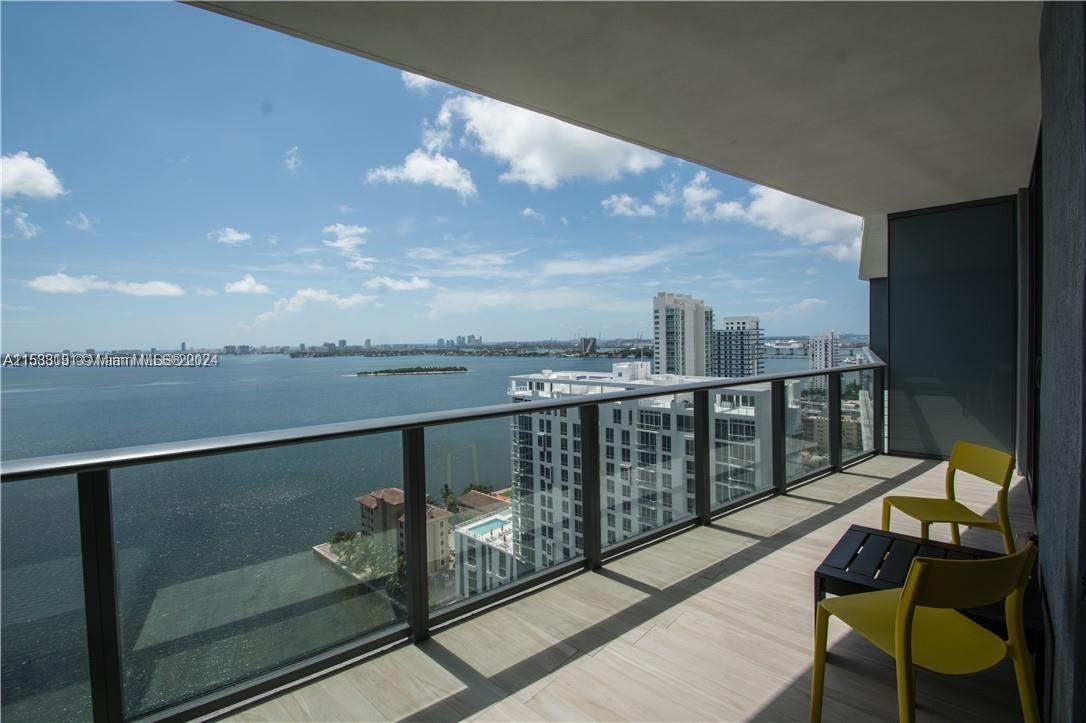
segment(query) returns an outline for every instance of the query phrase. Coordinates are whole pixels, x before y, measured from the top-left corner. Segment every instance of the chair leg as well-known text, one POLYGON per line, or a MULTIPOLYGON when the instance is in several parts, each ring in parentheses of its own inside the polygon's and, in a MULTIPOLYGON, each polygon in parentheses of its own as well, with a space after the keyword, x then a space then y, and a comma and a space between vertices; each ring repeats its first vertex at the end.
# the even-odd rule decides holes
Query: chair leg
POLYGON ((825 670, 827 653, 828 622, 830 614, 820 603, 816 608, 816 618, 814 656, 814 660, 812 668, 812 683, 809 718, 810 723, 820 723, 822 711, 825 670))
POLYGON ((1027 651, 1017 646, 1012 646, 1012 652, 1011 657, 1014 664, 1017 685, 1025 723, 1039 723, 1040 719, 1038 702, 1034 682, 1033 674, 1027 651))
POLYGON ((898 706, 900 723, 915 723, 915 704, 916 682, 915 670, 910 661, 903 660, 900 656, 895 659, 896 667, 898 706))
POLYGON ((1004 540, 1005 550, 1007 554, 1014 554, 1016 550, 1014 539, 1009 523, 1000 525, 1000 530, 1004 540))
POLYGON ((884 531, 889 531, 891 512, 891 506, 888 500, 884 498, 882 501, 882 524, 881 529, 884 531))
POLYGON ((959 523, 951 523, 951 535, 953 544, 957 545, 961 545, 960 536, 959 523))
POLYGON ((921 522, 921 535, 922 539, 927 540, 929 539, 929 534, 931 522, 921 522))

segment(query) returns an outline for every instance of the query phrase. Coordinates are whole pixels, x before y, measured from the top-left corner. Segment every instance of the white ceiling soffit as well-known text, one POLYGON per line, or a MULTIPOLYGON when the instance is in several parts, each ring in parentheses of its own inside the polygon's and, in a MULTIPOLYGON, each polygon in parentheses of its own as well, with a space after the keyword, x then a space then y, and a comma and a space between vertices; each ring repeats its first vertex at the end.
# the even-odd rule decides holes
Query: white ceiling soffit
POLYGON ((1041 116, 1037 48, 1041 3, 591 2, 209 2, 196 5, 485 94, 862 216, 870 216, 1013 193, 1027 182, 1041 116))

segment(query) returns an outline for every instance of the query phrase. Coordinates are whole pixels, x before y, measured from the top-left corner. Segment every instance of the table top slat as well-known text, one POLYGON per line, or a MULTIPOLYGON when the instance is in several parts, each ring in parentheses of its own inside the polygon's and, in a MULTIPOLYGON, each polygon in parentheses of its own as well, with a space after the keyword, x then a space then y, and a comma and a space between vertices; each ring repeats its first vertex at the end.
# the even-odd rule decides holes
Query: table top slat
POLYGON ((831 567, 841 570, 847 569, 850 563, 868 536, 866 532, 855 529, 849 529, 840 539, 823 562, 822 565, 831 567))
POLYGON ((874 577, 881 565, 884 557, 892 542, 891 538, 882 536, 868 535, 861 550, 849 567, 850 572, 870 577, 874 577))
POLYGON ((894 540, 884 562, 879 571, 878 580, 901 586, 904 583, 913 559, 916 555, 920 545, 907 540, 894 540))

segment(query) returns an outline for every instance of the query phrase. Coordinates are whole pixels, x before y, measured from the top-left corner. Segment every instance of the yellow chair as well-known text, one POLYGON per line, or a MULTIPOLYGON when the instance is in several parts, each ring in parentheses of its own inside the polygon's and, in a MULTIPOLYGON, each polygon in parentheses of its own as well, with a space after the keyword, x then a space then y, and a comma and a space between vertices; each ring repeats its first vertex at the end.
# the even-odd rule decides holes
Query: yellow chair
POLYGON ((998 450, 962 441, 955 441, 946 475, 946 499, 899 496, 888 496, 883 499, 882 529, 889 531, 891 508, 896 508, 905 514, 921 521, 921 537, 927 540, 929 536, 929 528, 932 523, 950 523, 953 544, 960 544, 959 525, 1001 531, 1006 551, 1013 554, 1015 547, 1008 511, 1008 490, 1014 466, 1014 456, 998 450), (961 470, 1001 486, 997 498, 997 520, 992 520, 973 511, 955 499, 954 486, 956 470, 961 470))
POLYGON ((979 560, 949 560, 919 557, 913 560, 903 588, 843 596, 821 601, 817 607, 810 717, 811 723, 821 721, 829 616, 836 616, 896 661, 899 720, 903 723, 915 721, 915 666, 943 674, 956 675, 975 673, 995 666, 1009 656, 1013 662, 1025 723, 1036 723, 1040 720, 1032 671, 1025 642, 1022 611, 1024 592, 1037 552, 1032 541, 1021 551, 1011 555, 979 560), (1004 601, 1009 640, 1004 640, 956 611, 1004 601))

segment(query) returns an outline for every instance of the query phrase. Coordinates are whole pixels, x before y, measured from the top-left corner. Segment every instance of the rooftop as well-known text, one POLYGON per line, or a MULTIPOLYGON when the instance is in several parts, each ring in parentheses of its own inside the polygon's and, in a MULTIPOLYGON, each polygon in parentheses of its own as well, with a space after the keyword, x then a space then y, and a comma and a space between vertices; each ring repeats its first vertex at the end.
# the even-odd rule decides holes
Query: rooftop
MULTIPOLYGON (((438 631, 427 642, 403 646, 308 683, 233 716, 232 721, 397 720, 401 719, 554 720, 806 720, 812 633, 812 572, 850 524, 879 525, 881 498, 888 493, 941 495, 945 463, 881 455, 766 501, 739 510, 608 562, 599 572, 577 574, 438 631)), ((825 711, 826 720, 891 720, 897 718, 893 661, 837 622, 831 623, 825 711)), ((981 675, 951 678, 918 671, 918 717, 930 721, 1019 720, 1012 667, 1006 662, 981 675)), ((1018 535, 1033 529, 1023 482, 1011 488, 1011 514, 1018 535)), ((962 479, 958 498, 982 511, 991 500, 991 486, 962 479)), ((999 550, 999 538, 990 532, 964 532, 963 543, 999 550)), ((894 529, 916 535, 913 526, 895 518, 894 529)), ((933 530, 933 538, 946 540, 945 530, 933 530)))
POLYGON ((378 500, 383 501, 391 505, 402 505, 404 502, 404 494, 402 489, 393 487, 389 487, 373 491, 359 497, 355 498, 356 502, 371 509, 376 508, 378 500))

